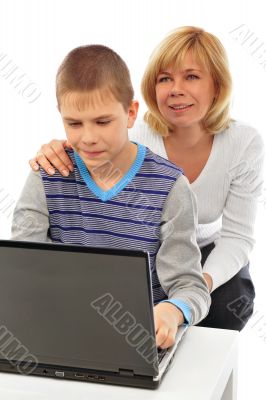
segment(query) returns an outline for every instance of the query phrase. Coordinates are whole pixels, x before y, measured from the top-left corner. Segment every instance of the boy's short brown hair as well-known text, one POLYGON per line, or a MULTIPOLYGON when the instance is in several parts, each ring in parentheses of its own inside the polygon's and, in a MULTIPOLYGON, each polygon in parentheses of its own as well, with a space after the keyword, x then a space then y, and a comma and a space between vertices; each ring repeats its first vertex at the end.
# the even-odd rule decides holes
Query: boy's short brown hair
POLYGON ((126 112, 132 101, 134 94, 129 71, 127 66, 121 57, 111 49, 102 45, 86 45, 75 48, 71 51, 67 55, 60 66, 57 73, 56 80, 56 94, 59 110, 62 98, 69 93, 74 92, 79 92, 84 93, 104 89, 106 94, 108 91, 117 101, 121 103, 126 112))

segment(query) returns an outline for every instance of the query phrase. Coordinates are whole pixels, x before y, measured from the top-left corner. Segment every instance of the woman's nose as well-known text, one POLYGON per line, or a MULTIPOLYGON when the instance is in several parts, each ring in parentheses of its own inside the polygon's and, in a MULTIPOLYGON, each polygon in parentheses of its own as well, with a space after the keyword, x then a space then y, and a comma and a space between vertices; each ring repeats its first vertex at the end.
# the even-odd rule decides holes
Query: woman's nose
POLYGON ((183 96, 184 94, 184 89, 181 82, 179 81, 181 80, 175 80, 174 82, 173 80, 173 84, 172 86, 169 94, 173 97, 178 96, 183 96))

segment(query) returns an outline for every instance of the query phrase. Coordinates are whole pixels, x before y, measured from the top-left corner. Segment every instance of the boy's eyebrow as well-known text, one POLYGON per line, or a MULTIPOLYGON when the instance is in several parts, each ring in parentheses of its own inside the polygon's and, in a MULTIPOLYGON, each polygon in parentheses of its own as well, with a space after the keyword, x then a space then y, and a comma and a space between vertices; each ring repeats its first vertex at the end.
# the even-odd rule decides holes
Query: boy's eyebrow
POLYGON ((80 120, 73 118, 69 116, 70 117, 66 116, 62 118, 65 120, 78 121, 80 120))
MULTIPOLYGON (((92 119, 95 120, 109 118, 113 117, 113 115, 111 114, 102 114, 104 115, 100 115, 92 119)), ((69 121, 74 121, 76 122, 81 120, 79 119, 77 119, 70 116, 64 116, 63 119, 69 121)))

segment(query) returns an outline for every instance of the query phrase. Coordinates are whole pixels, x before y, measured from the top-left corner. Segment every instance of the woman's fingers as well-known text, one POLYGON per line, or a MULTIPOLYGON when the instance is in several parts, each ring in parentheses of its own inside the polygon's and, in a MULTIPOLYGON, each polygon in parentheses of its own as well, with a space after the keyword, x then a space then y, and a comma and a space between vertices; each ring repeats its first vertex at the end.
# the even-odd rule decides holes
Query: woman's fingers
POLYGON ((72 149, 72 146, 65 140, 53 140, 45 146, 44 144, 41 148, 41 152, 60 173, 65 176, 69 174, 69 171, 73 171, 73 165, 65 150, 66 149, 72 149))
POLYGON ((67 149, 73 149, 72 145, 66 140, 63 142, 63 147, 67 149))
POLYGON ((37 171, 40 169, 39 165, 36 160, 36 158, 32 159, 30 159, 29 162, 29 164, 32 170, 37 171))
POLYGON ((41 149, 37 152, 36 157, 29 161, 31 168, 36 171, 41 166, 48 174, 53 175, 57 169, 63 176, 69 176, 69 171, 73 171, 73 165, 65 150, 66 149, 72 149, 71 145, 64 140, 53 140, 47 144, 42 145, 41 149))

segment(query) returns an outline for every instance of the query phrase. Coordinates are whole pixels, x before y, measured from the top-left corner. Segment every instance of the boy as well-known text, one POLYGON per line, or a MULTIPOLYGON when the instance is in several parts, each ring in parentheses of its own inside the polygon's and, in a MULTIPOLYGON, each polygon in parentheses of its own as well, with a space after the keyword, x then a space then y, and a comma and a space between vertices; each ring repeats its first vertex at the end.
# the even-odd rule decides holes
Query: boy
POLYGON ((113 51, 105 46, 93 45, 76 48, 68 54, 58 70, 56 81, 56 92, 59 110, 61 114, 68 141, 73 147, 68 153, 74 165, 74 171, 67 177, 62 177, 58 173, 49 177, 43 170, 39 173, 33 171, 29 176, 15 210, 12 231, 12 239, 23 240, 48 241, 96 246, 138 249, 148 250, 150 254, 153 292, 155 306, 154 310, 157 345, 165 349, 173 344, 178 326, 185 322, 196 324, 207 314, 210 301, 208 290, 201 271, 200 252, 197 246, 195 234, 196 220, 196 203, 187 180, 175 165, 151 152, 148 148, 129 141, 127 129, 132 127, 137 116, 138 104, 133 98, 133 90, 128 69, 123 60, 113 51), (25 218, 32 223, 28 227, 18 222, 25 218))

